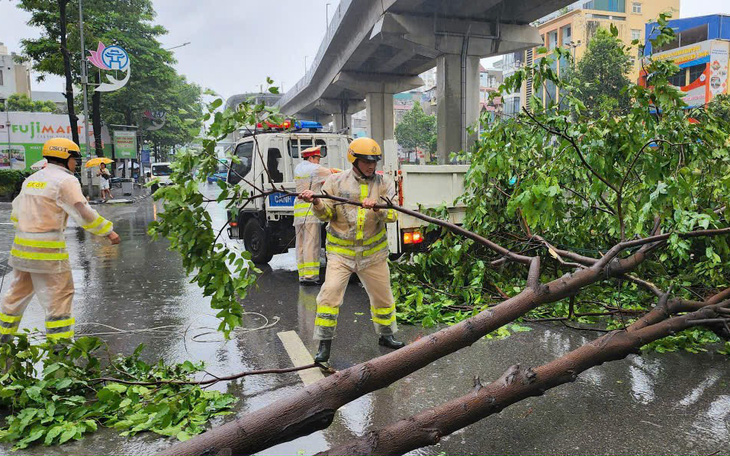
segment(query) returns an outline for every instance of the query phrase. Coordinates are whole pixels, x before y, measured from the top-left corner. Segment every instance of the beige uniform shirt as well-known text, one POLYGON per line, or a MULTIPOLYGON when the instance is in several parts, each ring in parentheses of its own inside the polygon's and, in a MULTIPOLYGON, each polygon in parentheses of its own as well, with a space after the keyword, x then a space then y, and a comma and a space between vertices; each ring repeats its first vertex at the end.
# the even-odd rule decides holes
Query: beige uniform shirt
MULTIPOLYGON (((385 224, 397 221, 397 212, 393 209, 376 211, 321 198, 318 205, 313 206, 313 212, 320 220, 328 222, 326 247, 328 255, 336 255, 354 269, 364 269, 377 262, 386 260, 388 256, 388 244, 385 224)), ((396 195, 394 182, 388 177, 378 174, 369 180, 358 177, 352 169, 345 172, 333 175, 326 180, 322 188, 322 193, 362 202, 367 198, 373 199, 380 203, 384 203, 382 197, 395 201, 396 195)))
POLYGON ((69 215, 85 229, 95 235, 106 236, 112 232, 113 226, 111 222, 105 219, 89 206, 78 181, 71 172, 60 166, 49 163, 46 167, 27 178, 23 184, 21 193, 13 200, 11 218, 16 230, 8 265, 18 270, 39 273, 56 273, 70 270, 64 234, 69 215))

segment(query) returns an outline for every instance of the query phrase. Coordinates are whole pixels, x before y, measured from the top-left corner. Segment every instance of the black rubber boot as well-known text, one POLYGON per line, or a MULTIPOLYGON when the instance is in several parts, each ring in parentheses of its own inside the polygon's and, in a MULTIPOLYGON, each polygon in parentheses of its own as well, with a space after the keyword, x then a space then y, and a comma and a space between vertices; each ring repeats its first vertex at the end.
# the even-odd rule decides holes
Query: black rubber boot
POLYGON ((393 349, 399 349, 407 345, 403 342, 395 340, 393 335, 382 335, 379 339, 378 343, 382 346, 393 349))
POLYGON ((324 363, 329 360, 332 341, 330 340, 321 340, 319 346, 318 352, 313 360, 318 363, 324 363))

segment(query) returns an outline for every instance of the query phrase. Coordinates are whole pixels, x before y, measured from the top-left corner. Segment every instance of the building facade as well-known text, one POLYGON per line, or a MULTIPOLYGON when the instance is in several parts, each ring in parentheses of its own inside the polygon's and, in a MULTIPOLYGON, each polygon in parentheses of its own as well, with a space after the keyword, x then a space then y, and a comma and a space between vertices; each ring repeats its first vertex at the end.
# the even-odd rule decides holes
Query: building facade
POLYGON ((31 93, 30 69, 28 65, 15 62, 16 54, 8 52, 8 48, 2 43, 0 43, 0 103, 4 103, 12 94, 24 94, 30 97, 31 93))
MULTIPOLYGON (((679 0, 584 0, 575 3, 538 21, 537 26, 540 33, 543 38, 544 46, 549 52, 558 47, 570 49, 575 61, 579 61, 586 53, 588 44, 599 28, 609 29, 613 24, 618 30, 618 38, 624 43, 632 48, 632 67, 628 77, 634 81, 638 78, 640 70, 638 45, 631 45, 636 39, 640 44, 646 41, 646 23, 655 19, 662 13, 669 13, 675 16, 679 13, 679 0)), ((531 65, 535 59, 540 58, 537 48, 505 56, 503 62, 505 78, 516 68, 523 65, 531 65)), ((519 93, 508 94, 505 98, 505 115, 515 112, 518 103, 520 108, 526 106, 526 101, 535 91, 530 81, 526 81, 519 93)), ((543 99, 551 98, 556 100, 560 97, 554 85, 547 84, 539 89, 543 99)), ((559 73, 568 63, 567 59, 553 64, 553 69, 559 73)))
MULTIPOLYGON (((730 16, 722 15, 707 16, 670 20, 668 25, 675 31, 676 39, 658 49, 653 49, 650 42, 645 49, 644 58, 656 60, 671 60, 679 66, 679 70, 669 81, 685 94, 683 99, 691 108, 705 105, 718 95, 730 93, 728 89, 730 82, 729 78, 730 32, 730 16)), ((645 25, 645 34, 651 38, 658 33, 658 25, 653 22, 645 25)), ((643 84, 645 74, 641 72, 639 82, 643 84)))

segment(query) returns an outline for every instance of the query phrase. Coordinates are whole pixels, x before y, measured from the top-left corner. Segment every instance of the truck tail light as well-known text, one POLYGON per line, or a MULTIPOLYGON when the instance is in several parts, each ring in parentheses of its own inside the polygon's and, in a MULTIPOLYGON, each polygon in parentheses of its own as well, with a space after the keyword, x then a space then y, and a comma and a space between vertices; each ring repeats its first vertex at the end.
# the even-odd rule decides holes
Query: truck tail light
POLYGON ((423 237, 421 233, 417 231, 416 231, 414 232, 413 233, 413 243, 415 244, 419 244, 423 242, 423 237))
POLYGON ((419 244, 423 242, 423 235, 418 231, 409 231, 403 233, 403 243, 408 245, 413 244, 419 244))
POLYGON ((236 222, 230 222, 230 226, 233 227, 237 227, 238 225, 238 223, 236 222))

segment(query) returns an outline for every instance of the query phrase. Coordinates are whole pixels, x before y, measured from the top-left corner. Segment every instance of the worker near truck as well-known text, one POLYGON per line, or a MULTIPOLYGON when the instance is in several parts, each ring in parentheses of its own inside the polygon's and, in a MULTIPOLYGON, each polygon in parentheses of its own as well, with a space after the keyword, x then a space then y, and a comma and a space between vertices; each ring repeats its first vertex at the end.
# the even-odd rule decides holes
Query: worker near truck
POLYGON ((386 224, 397 221, 397 212, 392 209, 378 209, 374 207, 380 199, 391 200, 395 198, 395 186, 392 179, 376 172, 377 163, 382 159, 381 147, 371 138, 357 138, 348 147, 347 159, 352 165, 351 170, 328 177, 322 188, 322 193, 360 202, 362 207, 349 204, 343 204, 330 199, 314 198, 315 193, 311 190, 305 190, 299 195, 303 201, 312 203, 312 211, 322 221, 329 222, 326 235, 327 267, 325 280, 317 299, 314 339, 321 341, 314 361, 325 362, 329 360, 332 341, 335 335, 339 311, 351 274, 357 274, 369 296, 372 320, 381 345, 396 350, 406 345, 393 337, 397 330, 395 303, 391 288, 388 262, 388 245, 386 224))
POLYGON ((47 339, 52 342, 73 338, 75 321, 72 315, 72 306, 74 287, 64 233, 69 215, 86 230, 95 235, 106 238, 113 244, 119 244, 121 238, 113 230, 113 224, 90 207, 73 172, 76 168, 77 161, 81 159, 80 150, 77 144, 65 138, 52 138, 43 145, 42 156, 48 160, 48 165, 25 180, 20 193, 12 202, 11 220, 15 228, 15 236, 8 263, 13 269, 10 287, 0 306, 0 343, 8 343, 17 331, 24 312, 32 297, 36 295, 45 311, 45 323, 47 339))
MULTIPOLYGON (((315 285, 319 283, 321 239, 321 221, 313 214, 311 202, 306 202, 297 197, 294 208, 294 224, 296 237, 296 256, 300 285, 315 285)), ((305 160, 295 167, 294 173, 297 193, 309 190, 318 193, 326 179, 332 174, 331 170, 320 165, 321 157, 321 147, 317 146, 302 150, 301 157, 305 160)))

